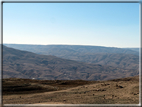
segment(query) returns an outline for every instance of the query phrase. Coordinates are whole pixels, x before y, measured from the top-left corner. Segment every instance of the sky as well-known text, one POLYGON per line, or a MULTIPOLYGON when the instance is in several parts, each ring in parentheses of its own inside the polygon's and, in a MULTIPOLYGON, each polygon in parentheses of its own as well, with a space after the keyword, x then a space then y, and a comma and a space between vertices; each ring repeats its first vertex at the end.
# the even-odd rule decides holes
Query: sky
POLYGON ((102 46, 111 47, 127 48, 129 47, 134 48, 140 46, 139 13, 139 3, 3 3, 3 43, 14 44, 36 44, 47 45, 51 44, 82 45, 102 46))

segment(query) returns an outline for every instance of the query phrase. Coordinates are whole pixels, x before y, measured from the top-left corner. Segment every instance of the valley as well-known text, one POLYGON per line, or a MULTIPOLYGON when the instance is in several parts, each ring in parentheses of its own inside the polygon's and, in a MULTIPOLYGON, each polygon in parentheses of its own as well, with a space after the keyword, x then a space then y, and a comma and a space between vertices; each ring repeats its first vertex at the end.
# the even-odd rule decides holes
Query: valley
POLYGON ((109 48, 111 50, 107 50, 107 48, 102 47, 97 49, 96 51, 90 47, 86 51, 84 47, 80 48, 76 47, 77 50, 54 48, 52 50, 50 46, 50 51, 37 49, 33 53, 33 49, 31 46, 30 51, 25 50, 21 50, 5 46, 3 46, 3 75, 2 86, 3 100, 3 104, 139 104, 139 93, 140 95, 139 88, 139 59, 138 52, 134 50, 109 48), (47 52, 51 52, 50 54, 45 53, 47 52))
MULTIPOLYGON (((125 69, 113 66, 104 65, 89 63, 82 62, 66 59, 65 59, 50 55, 41 55, 26 51, 16 50, 18 49, 11 48, 4 46, 3 47, 3 78, 15 78, 13 77, 20 78, 27 78, 31 79, 33 78, 37 79, 56 80, 75 80, 79 79, 86 80, 106 80, 134 76, 139 74, 138 63, 133 64, 133 69, 125 69)), ((129 60, 128 64, 130 62, 129 60)))
POLYGON ((31 52, 42 55, 52 55, 57 57, 71 60, 88 63, 104 65, 117 67, 125 69, 139 69, 139 53, 138 49, 140 48, 121 48, 111 47, 93 46, 73 45, 31 45, 25 44, 27 45, 21 44, 3 44, 6 46, 20 50, 28 51, 31 52))

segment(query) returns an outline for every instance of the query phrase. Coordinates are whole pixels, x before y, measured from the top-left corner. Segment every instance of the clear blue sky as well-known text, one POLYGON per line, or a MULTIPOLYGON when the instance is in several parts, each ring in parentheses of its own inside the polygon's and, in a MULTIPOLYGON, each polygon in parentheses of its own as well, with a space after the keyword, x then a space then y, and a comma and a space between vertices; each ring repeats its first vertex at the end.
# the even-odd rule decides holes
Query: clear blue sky
POLYGON ((139 19, 139 3, 4 3, 3 6, 3 43, 29 44, 57 44, 80 45, 92 45, 96 46, 119 47, 139 47, 140 45, 139 19))

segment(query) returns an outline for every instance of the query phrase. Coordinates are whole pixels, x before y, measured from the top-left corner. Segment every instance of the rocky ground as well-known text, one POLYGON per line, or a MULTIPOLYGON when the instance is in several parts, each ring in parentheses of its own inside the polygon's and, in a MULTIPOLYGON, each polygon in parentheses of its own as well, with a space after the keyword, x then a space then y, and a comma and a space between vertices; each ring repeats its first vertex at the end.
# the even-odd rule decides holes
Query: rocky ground
POLYGON ((108 81, 93 81, 73 80, 39 80, 19 79, 3 79, 3 104, 139 104, 139 78, 140 77, 137 76, 133 77, 125 78, 121 79, 117 79, 108 81))

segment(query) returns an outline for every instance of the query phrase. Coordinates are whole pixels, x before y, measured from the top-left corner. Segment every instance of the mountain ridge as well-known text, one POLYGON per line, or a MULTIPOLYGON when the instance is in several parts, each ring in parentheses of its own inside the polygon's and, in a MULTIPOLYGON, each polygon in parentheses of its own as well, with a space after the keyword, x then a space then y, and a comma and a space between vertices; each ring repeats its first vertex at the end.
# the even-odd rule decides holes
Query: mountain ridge
POLYGON ((124 69, 139 69, 139 52, 133 51, 131 51, 131 50, 127 51, 129 49, 125 49, 115 48, 109 47, 110 48, 109 49, 113 50, 112 54, 111 51, 107 50, 109 48, 107 47, 97 46, 89 46, 71 45, 24 45, 12 44, 14 45, 8 44, 7 45, 17 49, 29 51, 37 54, 44 55, 51 55, 66 59, 74 60, 76 61, 95 64, 99 64, 103 65, 110 66, 118 67, 124 69), (130 52, 136 52, 133 54, 131 54, 128 52, 130 51, 130 52), (122 52, 115 52, 115 50, 119 51, 120 50, 122 52), (100 49, 100 47, 102 48, 104 49, 100 49), (100 51, 103 50, 102 52, 100 51), (137 55, 134 54, 136 54, 137 52, 137 55), (105 51, 106 49, 107 51, 105 51), (127 53, 129 54, 126 54, 127 53))
POLYGON ((78 79, 89 80, 105 80, 119 78, 137 75, 139 74, 138 70, 132 70, 117 68, 109 66, 105 66, 98 64, 88 64, 83 62, 79 62, 71 60, 59 58, 55 56, 47 55, 40 55, 33 53, 25 51, 21 51, 16 49, 10 48, 5 47, 7 46, 3 46, 3 77, 6 78, 16 77, 19 78, 28 78, 32 79, 33 78, 38 79, 61 80, 74 80, 78 79))
MULTIPOLYGON (((75 50, 79 52, 89 51, 92 53, 95 53, 93 52, 98 53, 124 53, 128 54, 128 53, 130 54, 139 55, 138 52, 135 51, 127 48, 122 48, 110 47, 100 46, 96 46, 80 45, 36 45, 20 44, 3 44, 6 46, 18 49, 30 51, 34 51, 34 53, 38 53, 39 52, 35 52, 36 47, 37 48, 41 50, 40 51, 43 49, 47 49, 48 50, 52 48, 58 49, 62 50, 60 49, 68 49, 75 50)), ((86 53, 88 52, 84 52, 86 53)))

